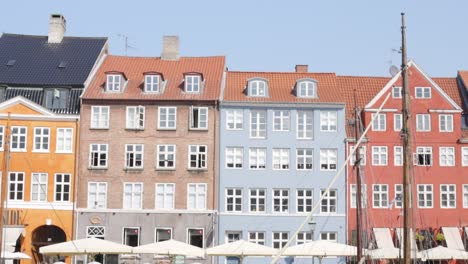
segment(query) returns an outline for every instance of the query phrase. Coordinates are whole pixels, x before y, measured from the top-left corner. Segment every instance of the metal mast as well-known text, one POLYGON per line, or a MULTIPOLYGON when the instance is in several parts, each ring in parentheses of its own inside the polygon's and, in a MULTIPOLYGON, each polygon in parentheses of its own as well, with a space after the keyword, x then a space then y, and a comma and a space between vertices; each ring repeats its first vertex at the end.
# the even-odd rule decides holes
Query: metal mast
POLYGON ((356 227, 357 231, 356 230, 357 242, 357 262, 361 261, 362 255, 361 227, 362 229, 361 223, 361 219, 362 207, 361 202, 362 192, 361 187, 360 166, 361 162, 360 155, 360 148, 357 144, 359 136, 359 114, 357 101, 356 90, 354 90, 355 117, 355 122, 354 126, 355 130, 355 161, 354 166, 356 174, 356 223, 357 223, 356 227))
POLYGON ((402 57, 402 63, 401 67, 402 77, 402 130, 401 134, 403 142, 403 214, 404 212, 403 219, 403 264, 411 264, 410 231, 410 188, 409 181, 412 158, 411 132, 408 123, 410 115, 409 111, 410 105, 410 97, 408 83, 407 63, 405 25, 405 14, 401 13, 402 24, 401 28, 402 38, 402 45, 401 49, 402 57))

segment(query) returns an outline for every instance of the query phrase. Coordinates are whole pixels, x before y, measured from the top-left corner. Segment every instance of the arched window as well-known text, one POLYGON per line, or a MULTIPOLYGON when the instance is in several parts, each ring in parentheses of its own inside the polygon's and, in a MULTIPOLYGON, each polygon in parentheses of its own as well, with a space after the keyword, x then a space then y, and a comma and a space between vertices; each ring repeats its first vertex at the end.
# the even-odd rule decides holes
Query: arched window
POLYGON ((305 79, 307 80, 301 80, 297 82, 296 89, 296 93, 298 97, 303 97, 316 98, 317 96, 317 82, 313 80, 305 79))
POLYGON ((253 79, 248 82, 248 95, 251 96, 264 97, 268 95, 268 85, 266 80, 258 79, 253 79))

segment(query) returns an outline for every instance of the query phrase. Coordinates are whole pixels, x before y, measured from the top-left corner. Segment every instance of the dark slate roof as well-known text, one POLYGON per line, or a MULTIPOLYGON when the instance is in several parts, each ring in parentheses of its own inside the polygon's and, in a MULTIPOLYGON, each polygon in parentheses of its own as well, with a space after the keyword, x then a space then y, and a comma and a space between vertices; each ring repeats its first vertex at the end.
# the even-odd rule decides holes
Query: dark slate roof
POLYGON ((64 37, 61 43, 47 43, 47 36, 39 36, 8 34, 3 34, 0 38, 0 83, 9 86, 28 86, 32 87, 55 86, 83 87, 84 83, 91 71, 98 57, 107 41, 107 38, 64 37), (60 63, 65 64, 65 67, 59 67, 60 63))

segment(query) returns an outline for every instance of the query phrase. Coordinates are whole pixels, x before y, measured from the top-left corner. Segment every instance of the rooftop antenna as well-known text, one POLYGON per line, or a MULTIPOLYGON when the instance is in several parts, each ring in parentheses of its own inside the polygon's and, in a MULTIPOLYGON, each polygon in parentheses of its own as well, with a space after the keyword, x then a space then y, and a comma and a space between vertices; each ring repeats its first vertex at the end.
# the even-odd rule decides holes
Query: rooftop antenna
POLYGON ((124 45, 125 51, 125 56, 127 56, 128 50, 129 49, 131 49, 136 50, 137 48, 130 45, 129 46, 128 39, 128 35, 124 34, 117 34, 117 36, 123 39, 124 39, 125 43, 125 47, 124 45))

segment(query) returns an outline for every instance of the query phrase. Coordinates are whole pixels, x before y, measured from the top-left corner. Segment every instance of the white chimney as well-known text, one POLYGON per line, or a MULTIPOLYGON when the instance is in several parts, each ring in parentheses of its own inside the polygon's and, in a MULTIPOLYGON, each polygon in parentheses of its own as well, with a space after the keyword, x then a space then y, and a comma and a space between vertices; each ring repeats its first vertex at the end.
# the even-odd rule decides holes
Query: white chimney
POLYGON ((164 36, 163 39, 163 45, 161 57, 162 60, 178 60, 179 58, 179 37, 177 36, 164 36))
POLYGON ((52 14, 50 17, 49 31, 48 36, 48 43, 60 43, 62 40, 64 36, 66 29, 66 21, 64 16, 60 14, 52 14))

